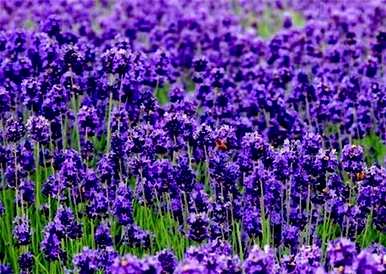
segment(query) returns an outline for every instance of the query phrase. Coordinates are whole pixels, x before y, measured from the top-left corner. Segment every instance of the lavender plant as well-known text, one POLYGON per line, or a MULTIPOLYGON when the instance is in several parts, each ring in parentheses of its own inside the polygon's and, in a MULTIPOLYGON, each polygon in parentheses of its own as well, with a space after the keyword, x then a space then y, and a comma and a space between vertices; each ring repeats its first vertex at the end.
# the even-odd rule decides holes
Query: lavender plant
POLYGON ((0 273, 110 273, 114 274, 269 273, 386 273, 386 85, 384 72, 386 42, 384 2, 380 0, 358 1, 240 0, 154 0, 0 1, 0 273))

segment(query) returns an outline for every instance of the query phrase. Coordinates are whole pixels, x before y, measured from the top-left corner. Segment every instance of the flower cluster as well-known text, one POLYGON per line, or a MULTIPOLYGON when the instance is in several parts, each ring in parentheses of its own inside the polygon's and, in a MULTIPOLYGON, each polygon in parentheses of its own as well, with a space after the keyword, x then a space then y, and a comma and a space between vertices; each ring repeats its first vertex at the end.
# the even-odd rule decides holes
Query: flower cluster
POLYGON ((375 243, 385 245, 386 220, 386 85, 384 73, 386 41, 384 3, 380 0, 356 1, 254 0, 153 0, 149 1, 94 0, 0 1, 0 273, 251 273, 385 273, 385 249, 375 243))

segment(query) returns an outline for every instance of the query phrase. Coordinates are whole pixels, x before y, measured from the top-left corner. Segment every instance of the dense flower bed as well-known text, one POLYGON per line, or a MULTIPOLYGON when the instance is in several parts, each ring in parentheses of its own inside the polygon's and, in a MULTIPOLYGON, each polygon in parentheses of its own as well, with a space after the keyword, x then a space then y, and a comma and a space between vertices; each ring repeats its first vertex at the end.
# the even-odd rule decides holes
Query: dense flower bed
POLYGON ((386 273, 386 145, 386 88, 385 84, 386 12, 383 0, 356 1, 258 0, 130 0, 125 1, 95 0, 0 0, 0 273, 109 273, 116 274, 185 273, 386 273))

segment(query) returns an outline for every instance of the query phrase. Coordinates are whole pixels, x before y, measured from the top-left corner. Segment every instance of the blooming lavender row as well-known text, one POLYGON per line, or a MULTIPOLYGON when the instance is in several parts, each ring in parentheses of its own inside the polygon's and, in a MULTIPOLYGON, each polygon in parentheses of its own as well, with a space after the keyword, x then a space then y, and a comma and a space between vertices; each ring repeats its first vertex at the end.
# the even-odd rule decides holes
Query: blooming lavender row
POLYGON ((126 1, 92 0, 0 1, 0 263, 0 273, 337 273, 384 273, 386 236, 386 85, 384 72, 386 40, 385 23, 386 11, 381 0, 358 1, 320 1, 172 0, 126 1))

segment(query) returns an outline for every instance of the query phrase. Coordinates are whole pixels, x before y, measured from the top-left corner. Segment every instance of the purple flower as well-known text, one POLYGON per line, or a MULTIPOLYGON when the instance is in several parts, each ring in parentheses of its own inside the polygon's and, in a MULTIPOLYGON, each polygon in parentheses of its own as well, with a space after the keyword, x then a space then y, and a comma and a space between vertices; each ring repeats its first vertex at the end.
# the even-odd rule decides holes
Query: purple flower
POLYGON ((177 274, 202 274, 206 273, 205 270, 204 266, 195 260, 186 260, 188 261, 183 261, 183 262, 179 264, 174 273, 177 274))
POLYGON ((73 263, 76 268, 80 274, 89 274, 96 273, 98 269, 98 251, 96 250, 89 249, 88 247, 84 247, 82 251, 78 254, 74 256, 73 261, 73 263))
POLYGON ((1 87, 0 90, 0 114, 4 113, 10 110, 11 100, 10 92, 8 92, 5 88, 1 87))
POLYGON ((42 116, 31 116, 28 120, 26 125, 28 132, 29 135, 34 141, 42 143, 46 143, 49 139, 50 135, 50 125, 48 120, 42 116))
POLYGON ((207 213, 191 213, 189 216, 187 221, 189 226, 188 234, 188 238, 193 240, 196 241, 201 242, 209 237, 208 228, 209 224, 209 220, 206 214, 207 213))
POLYGON ((58 260, 62 258, 64 254, 63 250, 61 248, 61 244, 60 239, 56 234, 49 231, 45 231, 44 234, 43 240, 41 241, 40 246, 42 252, 44 256, 47 260, 52 261, 58 260))
POLYGON ((166 274, 172 274, 176 268, 177 264, 177 259, 173 252, 170 250, 165 250, 157 253, 156 257, 162 269, 161 273, 166 274))
POLYGON ((366 249, 361 251, 357 257, 356 263, 355 264, 355 269, 356 273, 366 273, 373 274, 384 273, 386 270, 385 261, 385 257, 386 253, 381 254, 373 253, 366 249))
POLYGON ((285 225, 282 231, 282 243, 286 246, 290 247, 292 252, 294 252, 297 248, 299 241, 300 232, 301 232, 298 227, 291 225, 285 225))
POLYGON ((262 229, 260 221, 261 219, 260 213, 260 209, 257 207, 245 207, 242 218, 243 230, 250 237, 256 237, 260 235, 261 235, 262 229))
POLYGON ((122 257, 117 257, 112 265, 109 270, 109 273, 114 274, 121 274, 126 273, 131 274, 138 273, 142 273, 142 267, 141 262, 138 258, 128 254, 122 257))
POLYGON ((4 215, 5 211, 5 209, 2 201, 0 199, 0 217, 4 215))
POLYGON ((123 195, 117 195, 113 203, 113 213, 116 218, 121 225, 127 225, 132 223, 133 221, 132 210, 132 206, 130 198, 123 195))
POLYGON ((257 246, 254 246, 249 252, 248 256, 244 262, 243 265, 244 270, 246 274, 263 274, 276 273, 276 269, 277 267, 275 261, 275 257, 273 252, 268 246, 264 248, 264 250, 259 249, 257 246))
POLYGON ((42 186, 42 190, 41 190, 44 195, 54 197, 52 198, 58 199, 62 198, 63 194, 63 192, 66 187, 65 183, 62 177, 57 173, 54 175, 49 176, 43 184, 42 186))
POLYGON ((18 202, 20 203, 23 202, 27 204, 27 205, 31 205, 34 203, 35 197, 35 183, 27 179, 22 179, 19 186, 19 190, 18 197, 16 197, 18 202))
POLYGON ((78 223, 70 207, 59 207, 57 211, 54 220, 55 224, 62 227, 62 231, 64 235, 72 239, 75 239, 80 237, 82 233, 82 229, 81 224, 78 223))
POLYGON ((19 256, 18 261, 20 269, 25 273, 31 273, 34 265, 34 257, 32 253, 30 252, 26 252, 24 253, 23 253, 19 256))
POLYGON ((103 249, 99 249, 98 256, 97 261, 98 259, 98 265, 101 270, 106 271, 111 267, 115 260, 118 256, 118 254, 114 249, 113 247, 109 246, 107 246, 107 247, 103 249))
POLYGON ((128 245, 132 247, 140 247, 144 249, 149 248, 150 246, 153 235, 149 232, 145 230, 134 224, 133 224, 126 226, 124 229, 124 242, 128 245))
POLYGON ((10 142, 17 142, 25 135, 26 129, 24 125, 21 121, 14 119, 8 119, 6 123, 6 129, 5 133, 6 139, 10 142))
POLYGON ((347 145, 343 148, 342 153, 341 160, 343 169, 348 172, 353 174, 362 172, 364 169, 365 164, 364 163, 364 154, 363 149, 361 146, 353 145, 347 145))
POLYGON ((109 206, 109 202, 108 198, 105 193, 104 194, 102 189, 101 192, 97 192, 93 191, 91 195, 92 195, 90 199, 89 204, 87 210, 88 214, 93 217, 101 216, 105 216, 108 212, 109 206))
POLYGON ((95 231, 94 238, 97 245, 100 246, 104 247, 108 246, 112 246, 112 244, 113 244, 109 226, 106 224, 100 224, 96 229, 95 231))
POLYGON ((89 104, 90 105, 83 105, 80 109, 78 113, 78 121, 80 128, 83 132, 87 132, 88 135, 94 135, 95 130, 98 125, 99 118, 98 118, 96 109, 93 105, 89 104))
POLYGON ((29 223, 29 221, 26 217, 16 216, 13 222, 13 236, 18 246, 19 245, 28 245, 31 241, 31 231, 29 223))
POLYGON ((12 274, 14 273, 10 265, 6 264, 0 264, 0 273, 3 274, 12 274))
POLYGON ((357 255, 355 244, 349 240, 344 238, 340 238, 329 242, 327 249, 327 259, 330 266, 335 269, 341 269, 348 272, 352 269, 356 258, 356 253, 357 255))
POLYGON ((320 248, 315 245, 311 245, 313 246, 304 246, 300 247, 299 251, 295 256, 295 265, 296 273, 307 273, 312 274, 310 273, 315 273, 316 269, 318 269, 320 265, 321 253, 321 252, 320 248))

